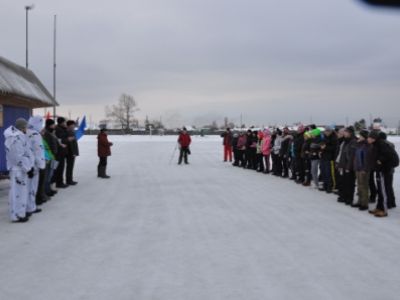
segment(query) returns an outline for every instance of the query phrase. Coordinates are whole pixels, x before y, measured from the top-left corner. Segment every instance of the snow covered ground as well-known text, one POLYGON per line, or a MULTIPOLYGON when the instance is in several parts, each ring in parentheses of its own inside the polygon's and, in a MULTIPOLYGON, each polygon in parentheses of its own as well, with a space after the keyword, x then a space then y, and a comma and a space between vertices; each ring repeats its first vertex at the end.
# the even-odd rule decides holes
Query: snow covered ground
MULTIPOLYGON (((335 197, 296 185, 290 181, 233 167, 222 162, 221 140, 217 137, 194 138, 189 166, 178 166, 175 158, 172 164, 168 165, 175 143, 175 137, 128 137, 110 136, 115 145, 109 163, 110 181, 96 178, 96 137, 84 137, 80 144, 81 154, 77 162, 76 175, 79 185, 60 192, 54 200, 44 206, 41 214, 33 217, 28 224, 11 224, 8 220, 5 181, 0 183, 0 299, 125 299, 130 300, 165 299, 169 300, 270 299, 400 299, 400 209, 390 211, 390 218, 379 219, 337 203, 335 197)), ((396 194, 400 198, 400 176, 397 172, 395 179, 396 194)), ((397 149, 400 149, 400 140, 396 139, 397 149)))

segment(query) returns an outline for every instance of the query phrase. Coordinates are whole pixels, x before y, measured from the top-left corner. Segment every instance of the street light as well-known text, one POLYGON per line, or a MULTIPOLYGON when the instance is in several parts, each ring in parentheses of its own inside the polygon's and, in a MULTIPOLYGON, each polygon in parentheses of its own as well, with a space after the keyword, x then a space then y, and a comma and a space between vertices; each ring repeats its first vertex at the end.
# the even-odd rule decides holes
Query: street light
POLYGON ((33 9, 34 8, 34 4, 26 6, 25 5, 26 15, 26 68, 28 68, 28 11, 33 9))

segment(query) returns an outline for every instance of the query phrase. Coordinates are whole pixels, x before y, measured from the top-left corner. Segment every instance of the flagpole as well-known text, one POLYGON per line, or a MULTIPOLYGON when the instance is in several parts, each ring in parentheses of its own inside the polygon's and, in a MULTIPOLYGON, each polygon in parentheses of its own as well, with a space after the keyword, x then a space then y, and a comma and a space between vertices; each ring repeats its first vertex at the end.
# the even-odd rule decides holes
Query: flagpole
MULTIPOLYGON (((53 47, 53 97, 56 102, 56 29, 57 15, 54 15, 54 28, 53 47)), ((56 116, 56 105, 54 105, 53 108, 53 117, 55 120, 56 116)))

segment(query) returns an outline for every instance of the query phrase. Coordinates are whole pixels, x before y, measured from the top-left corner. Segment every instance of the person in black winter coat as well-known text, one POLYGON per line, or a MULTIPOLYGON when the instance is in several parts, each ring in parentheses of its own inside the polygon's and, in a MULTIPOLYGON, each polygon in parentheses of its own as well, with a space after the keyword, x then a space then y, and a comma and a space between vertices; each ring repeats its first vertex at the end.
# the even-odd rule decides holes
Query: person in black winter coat
POLYGON ((302 150, 304 142, 304 126, 299 126, 299 127, 293 141, 294 167, 295 174, 297 183, 303 183, 304 181, 305 171, 304 164, 304 160, 302 157, 302 150))
POLYGON ((339 153, 337 159, 337 164, 338 170, 342 177, 342 182, 339 187, 339 195, 338 202, 343 202, 347 205, 352 205, 354 200, 355 184, 354 159, 355 151, 357 146, 357 142, 354 133, 354 127, 347 127, 344 132, 344 138, 342 143, 340 147, 339 153))
POLYGON ((326 127, 323 136, 323 140, 321 143, 321 156, 320 163, 323 186, 320 190, 325 191, 330 194, 334 188, 336 188, 335 166, 334 165, 335 156, 337 145, 337 136, 333 128, 329 127, 326 127))
POLYGON ((73 173, 75 162, 76 157, 79 156, 79 152, 78 143, 75 134, 75 128, 76 124, 74 120, 69 120, 67 123, 67 131, 68 135, 67 139, 67 143, 66 166, 66 181, 67 185, 75 185, 78 183, 77 182, 73 180, 73 173))
POLYGON ((283 175, 281 176, 285 178, 289 177, 289 173, 290 155, 290 144, 292 140, 293 137, 289 134, 289 130, 286 126, 283 130, 282 141, 279 155, 282 161, 283 175))
POLYGON ((58 162, 58 166, 54 173, 53 180, 56 184, 56 188, 65 188, 69 186, 64 183, 64 176, 65 162, 68 150, 67 146, 68 140, 68 135, 66 121, 62 116, 57 119, 57 125, 55 130, 55 134, 59 142, 56 158, 58 162))
POLYGON ((376 217, 387 217, 387 210, 396 207, 395 198, 393 187, 393 181, 394 169, 399 165, 399 158, 393 144, 387 141, 385 135, 381 135, 376 131, 371 131, 368 138, 368 142, 376 147, 376 168, 377 172, 378 194, 378 202, 375 210, 371 211, 376 217))

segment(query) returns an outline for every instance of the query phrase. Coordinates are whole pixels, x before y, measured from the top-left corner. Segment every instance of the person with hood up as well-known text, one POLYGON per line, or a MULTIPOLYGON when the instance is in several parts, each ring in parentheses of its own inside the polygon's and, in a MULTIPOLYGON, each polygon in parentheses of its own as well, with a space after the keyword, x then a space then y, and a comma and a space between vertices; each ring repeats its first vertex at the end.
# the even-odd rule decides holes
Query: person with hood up
POLYGON ((34 174, 34 166, 32 160, 32 154, 26 136, 27 122, 24 118, 20 118, 15 121, 15 126, 11 126, 5 130, 4 134, 5 140, 5 145, 7 168, 10 173, 9 209, 10 218, 12 222, 21 222, 19 223, 27 222, 29 218, 26 213, 28 198, 28 179, 33 178, 34 174))
POLYGON ((46 163, 45 158, 45 153, 41 133, 40 133, 43 127, 43 118, 39 116, 34 116, 29 119, 28 123, 28 127, 26 135, 27 136, 28 144, 30 148, 32 153, 31 160, 33 165, 34 171, 34 175, 32 178, 28 178, 28 183, 29 195, 27 205, 27 213, 29 217, 32 214, 41 212, 41 209, 37 207, 36 202, 36 198, 38 191, 43 194, 44 188, 43 172, 45 172, 46 163), (42 178, 40 187, 39 191, 39 185, 40 173, 42 178))
POLYGON ((265 167, 265 173, 268 174, 269 174, 271 169, 270 166, 271 145, 271 133, 269 129, 267 128, 266 128, 263 133, 264 134, 264 138, 262 143, 261 150, 263 156, 265 167))

